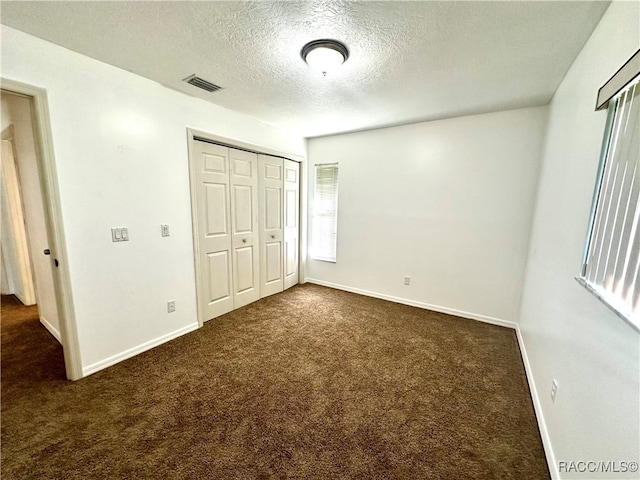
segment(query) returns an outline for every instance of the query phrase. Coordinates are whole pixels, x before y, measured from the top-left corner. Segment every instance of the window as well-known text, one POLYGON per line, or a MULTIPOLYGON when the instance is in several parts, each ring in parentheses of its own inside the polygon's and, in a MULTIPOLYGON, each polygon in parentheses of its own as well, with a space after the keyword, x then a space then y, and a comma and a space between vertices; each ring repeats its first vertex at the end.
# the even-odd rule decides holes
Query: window
POLYGON ((312 214, 312 226, 311 251, 313 259, 336 262, 337 231, 337 211, 338 189, 338 164, 315 164, 315 181, 312 214))
MULTIPOLYGON (((635 69, 634 79, 625 83, 607 100, 609 112, 602 151, 601 162, 595 190, 589 231, 586 244, 581 276, 577 279, 619 315, 640 330, 640 122, 640 77, 635 69)), ((640 64, 640 54, 634 56, 640 64)), ((617 73, 608 84, 617 77, 617 73)))

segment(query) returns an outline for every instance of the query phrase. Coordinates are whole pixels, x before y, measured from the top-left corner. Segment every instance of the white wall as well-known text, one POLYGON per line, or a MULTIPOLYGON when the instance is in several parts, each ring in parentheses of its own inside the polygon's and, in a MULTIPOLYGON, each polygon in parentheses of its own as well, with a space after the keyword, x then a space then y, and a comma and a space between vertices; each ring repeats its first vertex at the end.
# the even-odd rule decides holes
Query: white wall
MULTIPOLYGON (((0 292, 2 295, 11 294, 11 288, 9 284, 9 279, 8 279, 4 260, 3 255, 0 255, 0 292)), ((3 231, 0 231, 0 238, 4 238, 1 232, 4 231, 4 227, 0 227, 3 231)))
POLYGON ((47 88, 68 256, 71 279, 81 352, 81 359, 85 372, 91 372, 136 351, 195 327, 197 323, 190 207, 186 127, 190 127, 296 155, 305 155, 305 143, 303 139, 250 118, 168 89, 154 82, 78 54, 2 25, 2 77, 47 88), (110 227, 127 226, 130 234, 130 242, 111 243, 110 227), (160 227, 164 222, 170 225, 171 237, 161 238, 160 227), (170 314, 166 310, 166 301, 176 299, 177 312, 170 314))
POLYGON ((2 172, 0 172, 0 223, 1 227, 0 241, 3 275, 2 274, 3 293, 15 295, 24 305, 33 305, 35 301, 31 265, 28 255, 22 204, 19 194, 19 184, 13 156, 11 143, 2 141, 2 172))
MULTIPOLYGON (((10 201, 6 184, 8 180, 4 172, 0 172, 1 177, 0 182, 0 250, 2 273, 2 294, 14 294, 17 292, 20 297, 24 289, 20 269, 15 236, 10 211, 10 201)), ((3 111, 2 119, 4 120, 5 116, 3 111)))
MULTIPOLYGON (((518 314, 547 108, 536 107, 311 139, 308 144, 309 164, 339 162, 339 196, 337 260, 335 264, 308 259, 306 276, 310 279, 397 298, 437 308, 514 322, 518 314), (403 286, 403 276, 411 276, 411 286, 403 286)), ((311 206, 314 169, 308 168, 311 206)))
POLYGON ((60 338, 58 316, 51 266, 51 259, 43 254, 44 249, 49 248, 37 160, 32 125, 30 102, 28 98, 9 94, 2 94, 2 129, 6 128, 5 123, 12 123, 14 127, 16 159, 20 181, 31 261, 36 290, 36 297, 40 320, 59 341, 60 338))
MULTIPOLYGON (((520 325, 556 461, 604 460, 619 461, 639 460, 640 444, 640 338, 638 333, 616 316, 574 280, 580 267, 607 111, 594 112, 597 89, 638 49, 640 6, 638 2, 613 3, 610 7, 566 76, 552 100, 545 146, 520 319, 520 325), (553 378, 560 382, 555 404, 549 397, 553 378)), ((576 475, 561 474, 563 478, 626 478, 622 474, 608 476, 603 474, 587 476, 583 473, 576 475)), ((627 478, 638 478, 636 473, 627 478)))

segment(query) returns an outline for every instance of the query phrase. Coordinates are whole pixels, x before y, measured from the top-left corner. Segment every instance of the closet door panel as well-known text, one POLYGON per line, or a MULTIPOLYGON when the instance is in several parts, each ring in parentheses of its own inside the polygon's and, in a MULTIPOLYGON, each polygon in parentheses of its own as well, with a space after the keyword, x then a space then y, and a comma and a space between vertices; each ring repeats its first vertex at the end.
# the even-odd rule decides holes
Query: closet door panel
POLYGON ((283 291, 284 286, 283 275, 283 199, 284 159, 262 154, 258 156, 260 201, 260 286, 261 298, 283 291))
POLYGON ((238 308, 260 299, 258 250, 259 248, 258 195, 257 154, 235 149, 229 149, 231 170, 230 177, 230 182, 233 193, 231 197, 231 215, 233 228, 232 237, 233 261, 233 298, 234 308, 238 308))
POLYGON ((197 260, 199 268, 198 289, 198 302, 205 321, 233 310, 230 214, 229 161, 228 148, 195 140, 194 145, 196 205, 198 241, 198 256, 197 260))
POLYGON ((236 273, 237 271, 236 280, 236 293, 241 294, 256 288, 255 287, 254 274, 255 270, 253 266, 254 260, 254 246, 242 247, 235 249, 236 258, 235 259, 236 273))
POLYGON ((235 206, 234 211, 234 234, 252 234, 254 231, 253 219, 254 215, 252 198, 254 189, 250 186, 242 185, 233 185, 232 187, 234 194, 234 202, 235 206))
POLYGON ((281 278, 281 264, 282 260, 280 242, 273 242, 271 243, 266 243, 265 247, 266 255, 265 261, 266 269, 266 283, 268 284, 279 281, 281 278))
POLYGON ((207 254, 208 264, 207 272, 209 285, 209 295, 206 302, 211 303, 230 298, 231 292, 229 287, 231 283, 229 276, 231 269, 231 263, 227 251, 221 251, 207 254))
POLYGON ((284 170, 284 218, 285 222, 284 231, 284 289, 289 288, 299 282, 298 266, 299 264, 299 223, 300 211, 299 207, 300 199, 300 183, 299 178, 300 167, 298 163, 290 160, 285 159, 283 164, 284 170))

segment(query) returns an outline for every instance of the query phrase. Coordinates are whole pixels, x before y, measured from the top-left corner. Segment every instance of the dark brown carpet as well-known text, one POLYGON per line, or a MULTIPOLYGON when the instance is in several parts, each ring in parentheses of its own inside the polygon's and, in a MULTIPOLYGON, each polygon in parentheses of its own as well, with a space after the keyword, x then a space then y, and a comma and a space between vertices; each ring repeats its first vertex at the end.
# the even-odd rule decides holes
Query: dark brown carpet
POLYGON ((549 476, 514 331, 508 329, 312 285, 303 285, 255 303, 207 323, 201 329, 77 382, 65 381, 61 348, 38 322, 36 310, 2 302, 2 479, 15 479, 359 479, 545 479, 549 476))

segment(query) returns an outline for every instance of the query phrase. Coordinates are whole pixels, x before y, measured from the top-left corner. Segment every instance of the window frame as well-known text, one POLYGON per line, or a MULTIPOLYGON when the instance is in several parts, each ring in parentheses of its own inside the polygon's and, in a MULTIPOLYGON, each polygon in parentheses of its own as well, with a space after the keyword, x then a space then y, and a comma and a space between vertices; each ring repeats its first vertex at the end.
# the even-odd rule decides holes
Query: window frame
POLYGON ((331 263, 337 263, 337 246, 338 224, 338 207, 339 185, 339 162, 332 163, 318 163, 314 165, 313 201, 311 207, 311 243, 310 256, 312 260, 321 261, 331 263), (333 212, 332 216, 334 224, 332 228, 333 244, 331 248, 333 255, 324 256, 318 254, 318 242, 316 230, 317 222, 320 215, 317 209, 318 193, 318 167, 329 167, 331 166, 336 168, 335 179, 335 197, 333 200, 333 212))
MULTIPOLYGON (((598 214, 598 209, 607 199, 601 198, 605 172, 607 168, 613 137, 617 135, 614 131, 616 116, 623 95, 631 88, 640 88, 640 49, 631 58, 598 92, 596 110, 608 108, 607 118, 605 126, 599 162, 586 237, 582 258, 580 274, 574 278, 592 294, 633 328, 640 333, 640 315, 635 315, 632 309, 630 314, 623 312, 597 288, 599 283, 588 281, 588 262, 592 247, 598 214), (615 91, 607 98, 602 98, 602 91, 610 88, 611 83, 615 85, 615 91), (629 68, 630 64, 634 68, 629 68)), ((640 235, 640 231, 635 234, 640 235)))

